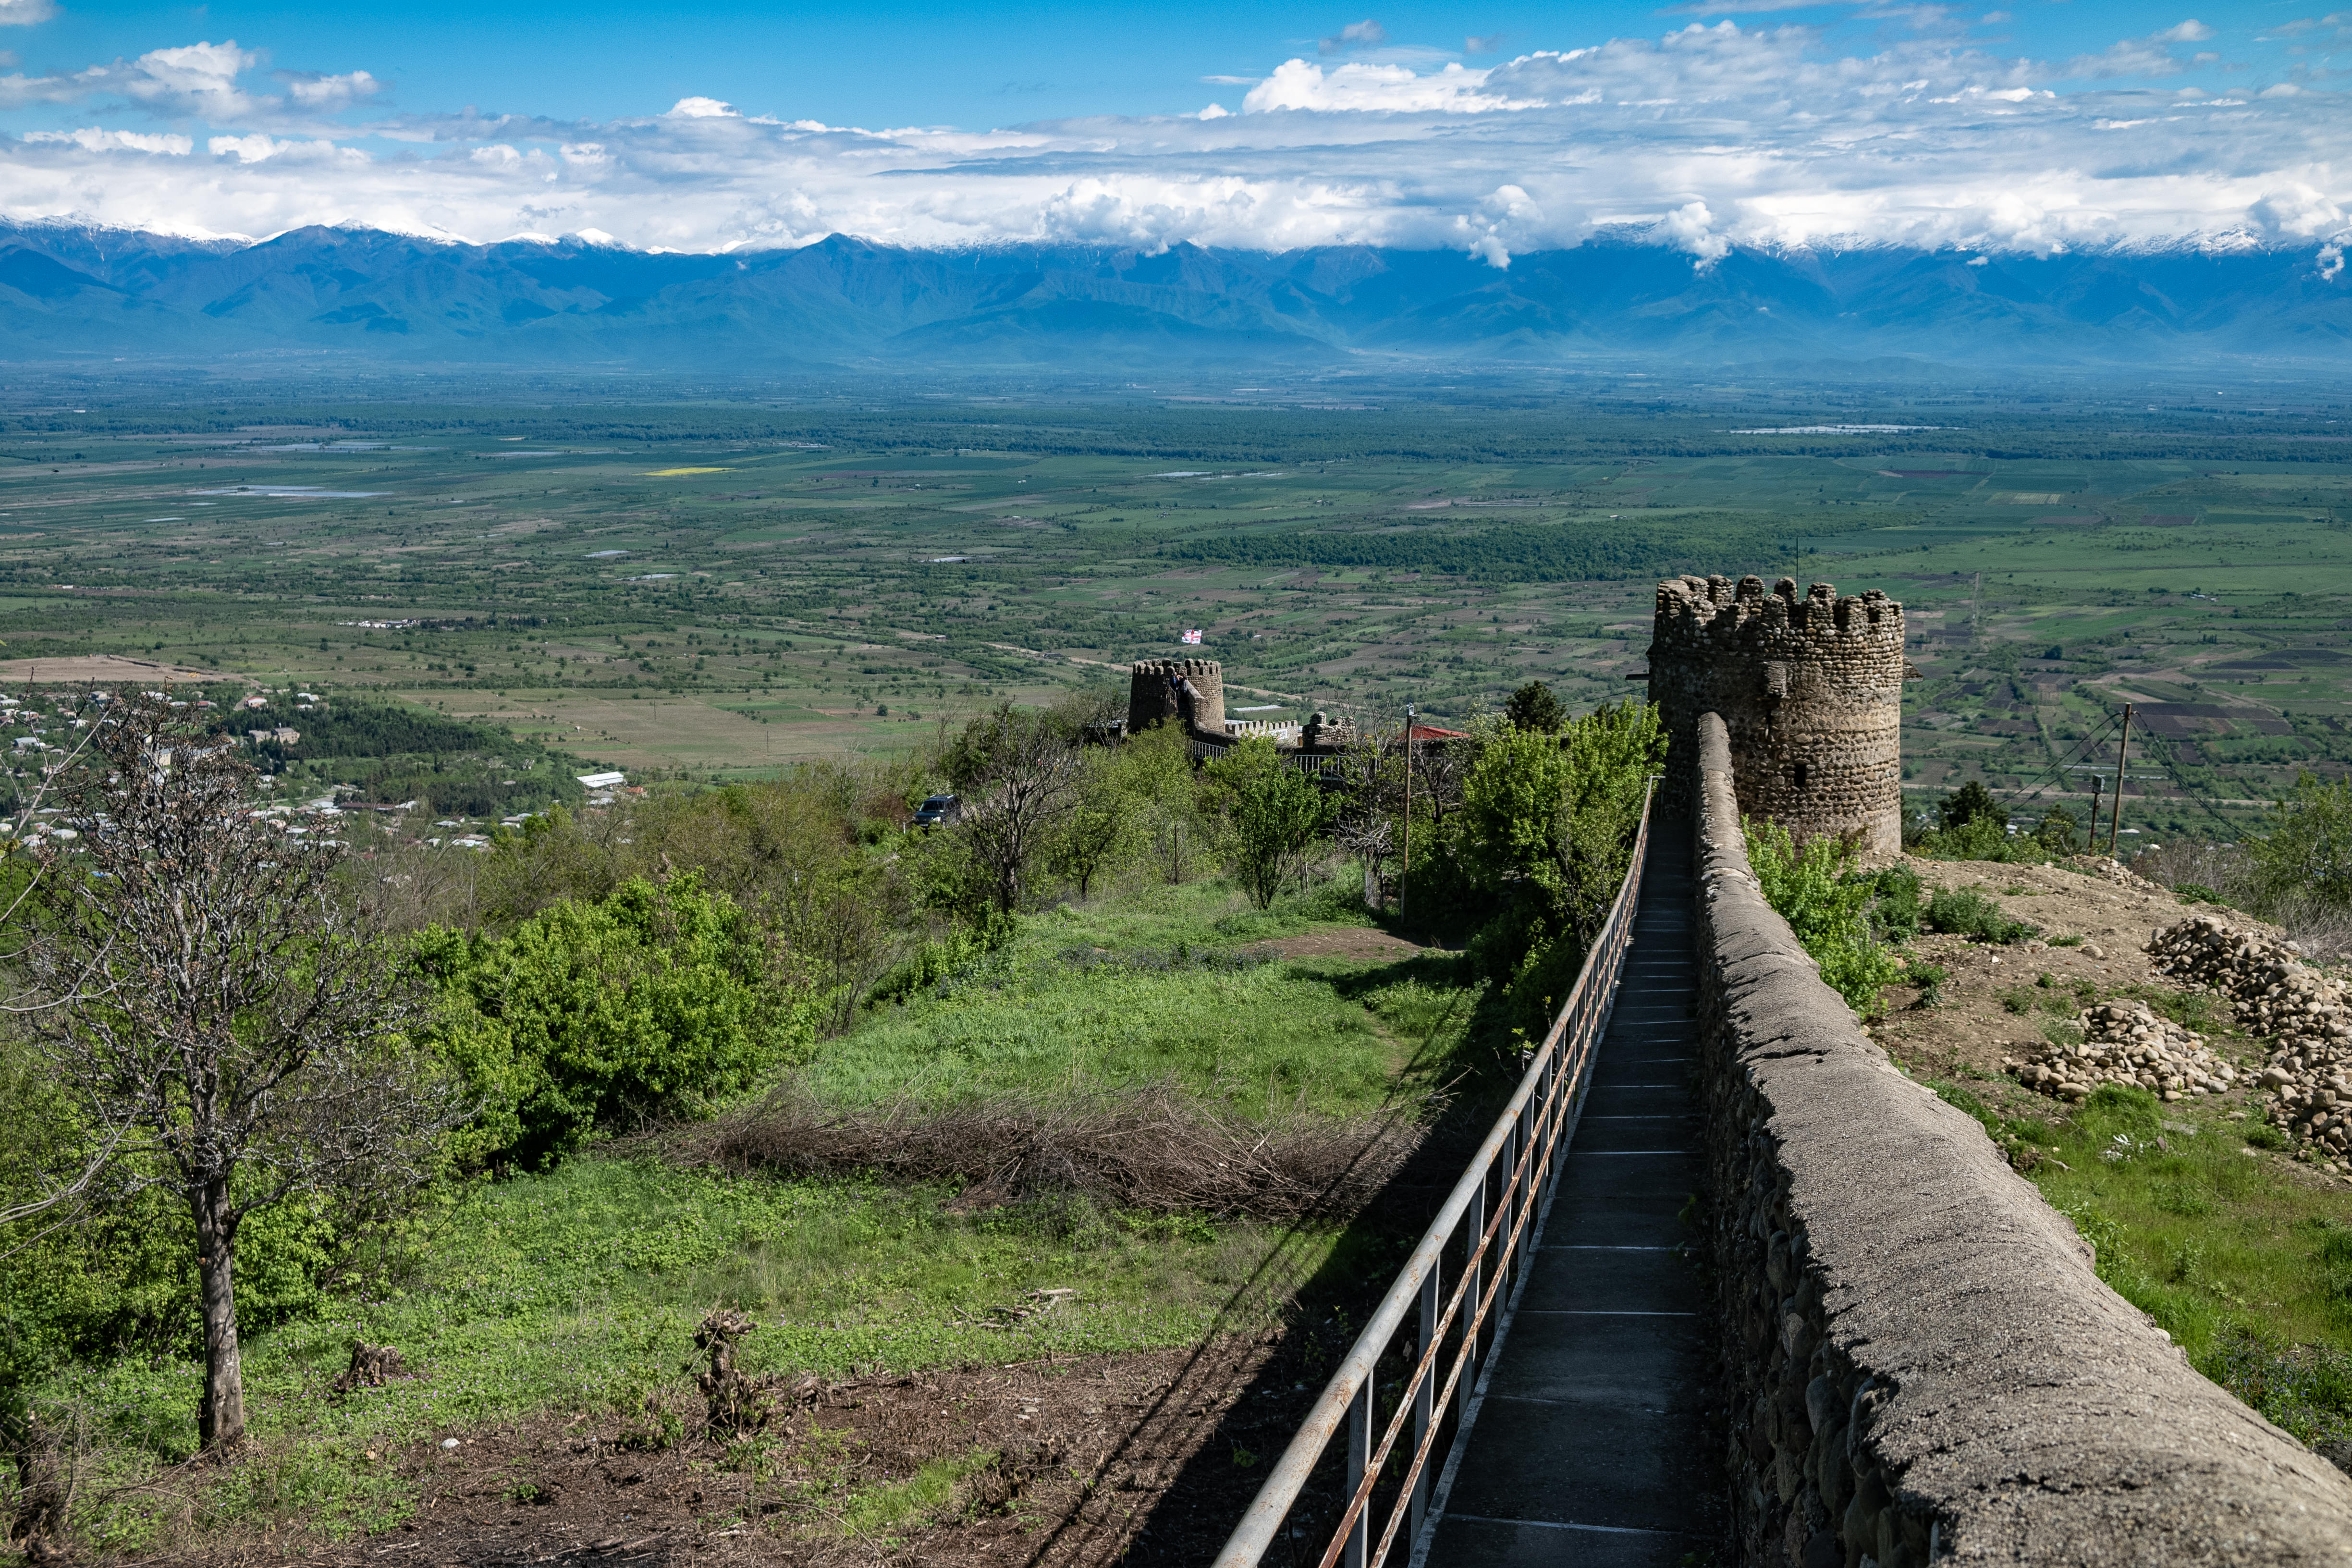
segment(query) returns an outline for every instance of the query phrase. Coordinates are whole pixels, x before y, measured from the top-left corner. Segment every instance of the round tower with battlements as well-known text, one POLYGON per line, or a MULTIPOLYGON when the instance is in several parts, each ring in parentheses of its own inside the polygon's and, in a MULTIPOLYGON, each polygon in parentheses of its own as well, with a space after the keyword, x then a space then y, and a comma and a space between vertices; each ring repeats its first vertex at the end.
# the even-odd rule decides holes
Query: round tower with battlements
POLYGON ((1664 805, 1689 808, 1699 714, 1715 710, 1728 728, 1738 801, 1743 815, 1772 820, 1801 840, 1854 833, 1865 853, 1893 854, 1901 844, 1900 741, 1901 689, 1907 671, 1901 605, 1878 590, 1840 598, 1831 584, 1816 584, 1801 598, 1793 580, 1782 578, 1768 592, 1759 577, 1685 576, 1659 584, 1648 679, 1671 744, 1664 805))
POLYGON ((1221 663, 1213 659, 1139 659, 1132 665, 1127 730, 1131 734, 1170 720, 1181 721, 1191 732, 1223 741, 1226 731, 1221 663))

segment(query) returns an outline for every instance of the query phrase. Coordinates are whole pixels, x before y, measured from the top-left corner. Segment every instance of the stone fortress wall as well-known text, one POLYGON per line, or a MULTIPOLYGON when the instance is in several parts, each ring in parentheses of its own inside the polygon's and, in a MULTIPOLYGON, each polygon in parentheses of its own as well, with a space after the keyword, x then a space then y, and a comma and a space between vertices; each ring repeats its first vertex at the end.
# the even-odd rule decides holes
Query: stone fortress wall
POLYGON ((1778 823, 1799 839, 1855 832, 1866 854, 1893 854, 1900 848, 1900 721, 1902 684, 1906 675, 1902 607, 1878 590, 1839 598, 1831 584, 1815 584, 1800 598, 1793 580, 1782 578, 1769 591, 1751 574, 1735 584, 1723 576, 1671 578, 1658 585, 1648 680, 1671 742, 1663 806, 1679 815, 1692 808, 1699 715, 1717 712, 1727 727, 1740 811, 1778 823))
POLYGON ((1130 690, 1127 726, 1129 733, 1183 718, 1177 686, 1180 676, 1193 692, 1189 729, 1195 737, 1222 741, 1227 734, 1222 668, 1218 661, 1200 658, 1136 660, 1130 668, 1130 690))
POLYGON ((1727 724, 1706 713, 1694 726, 1702 1096, 1706 1121, 1712 1273, 1717 1288, 1737 1561, 1776 1568, 1926 1568, 1929 1563, 2105 1564, 2309 1564, 2352 1563, 2352 1479, 2199 1373, 2159 1328, 2096 1278, 2090 1247, 1968 1117, 1901 1072, 1866 1036, 1758 888, 1740 833, 1746 801, 1727 724))

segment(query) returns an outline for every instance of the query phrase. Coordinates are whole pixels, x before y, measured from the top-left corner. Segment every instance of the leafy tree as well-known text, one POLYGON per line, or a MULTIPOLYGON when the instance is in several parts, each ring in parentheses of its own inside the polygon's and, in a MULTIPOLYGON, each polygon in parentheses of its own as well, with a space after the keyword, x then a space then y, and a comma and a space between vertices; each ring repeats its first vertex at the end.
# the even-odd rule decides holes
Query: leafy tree
POLYGON ((656 1115, 691 1113, 748 1088, 761 1071, 803 1054, 814 1037, 817 1005, 807 984, 789 972, 751 915, 688 871, 663 884, 635 877, 598 902, 565 900, 538 912, 506 936, 436 928, 416 939, 418 960, 443 988, 439 1046, 485 1106, 463 1141, 466 1154, 498 1163, 545 1169, 579 1146, 595 1131, 656 1115))
POLYGON ((1233 749, 1233 754, 1212 766, 1226 772, 1235 870, 1255 907, 1268 908, 1286 878, 1295 872, 1330 824, 1336 805, 1312 779, 1281 763, 1271 742, 1253 737, 1233 749))
POLYGON ((1160 725, 1128 739, 1112 752, 1105 773, 1132 810, 1139 853, 1166 882, 1179 886, 1195 874, 1201 863, 1221 853, 1223 823, 1204 802, 1201 775, 1193 766, 1187 738, 1181 726, 1160 725))
POLYGON ((1080 899, 1088 897, 1093 880, 1120 858, 1132 837, 1133 805, 1119 786, 1112 750, 1098 748, 1088 751, 1083 758, 1077 796, 1049 844, 1048 861, 1055 873, 1076 882, 1080 899))
POLYGON ((1547 683, 1538 680, 1528 682, 1514 691, 1504 706, 1505 721, 1516 730, 1547 733, 1558 732, 1566 721, 1565 710, 1547 683))
POLYGON ((2352 779, 2327 784, 2307 771, 2299 774, 2293 795, 2275 801, 2265 817, 2266 831, 2249 839, 2257 888, 2267 900, 2303 894, 2323 904, 2340 907, 2352 904, 2352 779))
POLYGON ((191 1219, 205 1366, 197 1426, 207 1449, 237 1444, 246 1431, 236 1292, 239 1233, 255 1214, 317 1193, 396 1194, 418 1184, 437 1166, 437 1136, 456 1117, 457 1093, 407 1035, 418 1014, 408 984, 340 894, 335 873, 342 849, 325 836, 294 837, 251 811, 255 772, 227 739, 204 735, 161 701, 120 703, 99 721, 88 759, 63 790, 64 816, 83 832, 71 857, 53 848, 23 958, 28 1017, 54 1082, 76 1121, 130 1192, 159 1187, 184 1205, 191 1219))
POLYGON ((1539 1027, 1550 1007, 1563 999, 1617 889, 1630 870, 1632 833, 1639 819, 1648 777, 1662 763, 1665 742, 1654 705, 1630 703, 1607 706, 1572 721, 1559 736, 1506 729, 1485 746, 1465 781, 1458 832, 1450 849, 1465 879, 1486 891, 1498 910, 1472 942, 1479 967, 1508 986, 1510 1009, 1528 1027, 1539 1027))
POLYGON ((2043 816, 2035 827, 2032 837, 2040 847, 2053 855, 2064 856, 2076 853, 2081 848, 2081 840, 2077 837, 2079 825, 2074 814, 2062 805, 2053 805, 2043 816))
POLYGON ((1640 702, 1606 706, 1576 721, 1558 738, 1533 731, 1506 731, 1486 748, 1464 789, 1464 846, 1478 878, 1496 892, 1521 886, 1538 889, 1580 939, 1596 931, 1628 866, 1630 828, 1638 817, 1647 778, 1663 762, 1664 741, 1655 707, 1640 702))
POLYGON ((1027 900, 1033 870, 1078 794, 1080 752, 1065 716, 1016 709, 1007 703, 971 722, 950 747, 942 765, 963 802, 956 834, 986 881, 989 895, 998 913, 1013 914, 1027 900))
POLYGON ((2008 814, 1997 802, 1981 780, 1971 779, 1938 804, 1937 809, 1940 829, 1948 833, 1961 829, 1980 819, 1991 819, 2005 826, 2008 814))

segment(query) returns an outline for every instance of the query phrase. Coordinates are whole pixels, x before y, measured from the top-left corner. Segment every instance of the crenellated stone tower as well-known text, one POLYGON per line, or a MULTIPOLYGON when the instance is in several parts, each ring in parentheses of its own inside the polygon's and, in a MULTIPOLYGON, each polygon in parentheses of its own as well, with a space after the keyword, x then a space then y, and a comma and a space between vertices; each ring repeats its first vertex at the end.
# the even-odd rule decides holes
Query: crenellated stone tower
POLYGON ((1189 719, 1190 731, 1223 742, 1227 733, 1221 664, 1213 659, 1139 659, 1132 665, 1127 731, 1131 734, 1170 720, 1189 719), (1191 694, 1189 714, 1184 710, 1178 685, 1180 677, 1191 694))
POLYGON ((1840 598, 1832 584, 1816 583, 1801 599, 1792 579, 1781 578, 1769 592, 1751 574, 1734 584, 1723 576, 1668 579, 1658 585, 1648 682, 1671 742, 1664 805, 1689 810, 1699 714, 1711 710, 1723 717, 1729 733, 1736 791, 1741 813, 1775 821, 1799 839, 1857 832, 1865 853, 1891 854, 1900 849, 1900 711, 1906 665, 1901 605, 1878 590, 1840 598))

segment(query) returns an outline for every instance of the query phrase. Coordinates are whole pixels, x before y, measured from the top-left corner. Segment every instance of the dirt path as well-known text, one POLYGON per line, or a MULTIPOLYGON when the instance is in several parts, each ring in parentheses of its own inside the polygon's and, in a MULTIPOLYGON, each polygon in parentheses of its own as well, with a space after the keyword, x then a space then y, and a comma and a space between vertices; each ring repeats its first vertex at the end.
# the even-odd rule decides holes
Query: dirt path
POLYGON ((1433 951, 1371 927, 1332 927, 1265 942, 1263 948, 1286 957, 1328 956, 1372 961, 1399 961, 1433 951))

